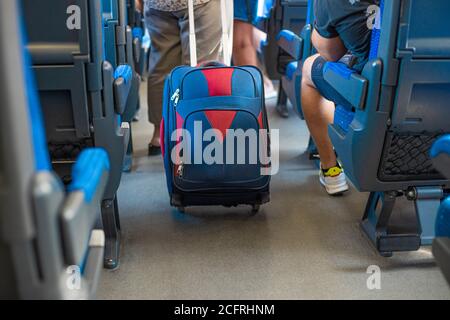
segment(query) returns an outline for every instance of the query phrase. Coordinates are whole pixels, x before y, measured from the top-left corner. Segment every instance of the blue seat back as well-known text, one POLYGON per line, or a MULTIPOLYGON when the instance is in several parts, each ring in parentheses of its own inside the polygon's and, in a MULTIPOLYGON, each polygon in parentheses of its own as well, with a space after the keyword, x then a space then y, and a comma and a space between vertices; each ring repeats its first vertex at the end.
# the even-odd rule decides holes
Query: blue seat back
POLYGON ((308 0, 294 0, 292 1, 276 0, 276 2, 269 19, 266 23, 267 40, 261 47, 267 74, 272 79, 280 79, 285 72, 286 66, 293 60, 287 55, 283 55, 279 49, 277 43, 277 37, 281 30, 286 29, 291 31, 300 36, 300 34, 307 21, 308 13, 308 0))
POLYGON ((104 54, 104 59, 112 64, 114 68, 118 65, 117 59, 116 44, 116 37, 117 33, 116 28, 119 23, 119 17, 118 4, 117 0, 101 0, 102 6, 102 15, 103 29, 102 29, 104 41, 103 40, 104 54))
POLYGON ((33 143, 33 147, 35 159, 35 167, 37 171, 51 171, 51 165, 47 143, 40 102, 34 75, 31 68, 31 58, 26 46, 28 42, 26 34, 22 30, 22 42, 23 54, 22 58, 25 71, 24 78, 25 82, 26 94, 30 120, 29 125, 31 128, 31 139, 33 143))
POLYGON ((346 131, 335 124, 330 130, 330 136, 350 178, 361 191, 376 191, 399 190, 414 186, 449 185, 449 180, 444 178, 434 167, 429 156, 429 151, 435 139, 450 130, 450 118, 448 114, 448 101, 450 101, 450 53, 448 46, 450 42, 450 19, 445 15, 450 9, 450 2, 443 0, 436 0, 431 7, 426 0, 392 0, 381 2, 381 30, 374 30, 372 37, 371 59, 362 72, 369 84, 363 108, 354 107, 354 118, 346 131), (431 26, 421 22, 425 19, 434 21, 431 26))
POLYGON ((298 35, 300 34, 303 28, 308 22, 309 11, 311 8, 310 3, 313 1, 305 0, 297 0, 293 1, 281 1, 280 4, 282 7, 282 18, 279 32, 283 29, 287 29, 292 31, 298 35))
POLYGON ((105 54, 105 59, 112 64, 114 68, 122 64, 128 63, 127 58, 126 46, 127 42, 126 36, 128 19, 127 7, 126 0, 101 0, 102 3, 103 27, 105 54))
POLYGON ((87 0, 63 0, 59 1, 41 0, 38 7, 33 0, 22 0, 29 42, 28 47, 30 51, 43 107, 43 112, 46 119, 47 135, 51 142, 56 140, 57 142, 86 139, 92 137, 89 122, 88 91, 102 86, 101 72, 103 57, 102 52, 101 35, 97 31, 98 21, 92 20, 95 14, 90 15, 92 3, 87 0), (72 14, 80 17, 80 28, 68 29, 67 24, 72 14), (67 13, 71 5, 80 8, 80 12, 74 12, 67 13), (89 68, 84 67, 89 64, 89 68))
POLYGON ((112 96, 102 98, 101 93, 104 83, 102 78, 103 68, 103 53, 100 2, 88 0, 40 0, 38 6, 34 0, 21 0, 28 39, 28 47, 35 76, 45 124, 45 131, 54 168, 62 176, 70 179, 71 165, 84 148, 95 146, 93 131, 94 119, 105 116, 105 108, 102 104, 112 100, 112 96))
POLYGON ((118 20, 119 18, 118 4, 117 0, 101 0, 102 4, 102 8, 103 16, 105 20, 113 19, 118 20))

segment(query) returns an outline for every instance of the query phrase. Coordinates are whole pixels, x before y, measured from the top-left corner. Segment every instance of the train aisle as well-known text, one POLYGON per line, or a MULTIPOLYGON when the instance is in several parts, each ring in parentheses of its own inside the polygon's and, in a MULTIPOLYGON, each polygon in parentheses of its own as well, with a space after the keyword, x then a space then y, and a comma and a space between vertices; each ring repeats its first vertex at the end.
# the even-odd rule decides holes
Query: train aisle
MULTIPOLYGON (((277 117, 273 104, 268 103, 272 128, 280 128, 280 171, 272 180, 270 204, 264 206, 258 215, 251 217, 249 207, 230 209, 218 207, 188 208, 186 215, 180 214, 169 206, 161 157, 147 158, 147 142, 151 128, 146 119, 146 110, 141 110, 141 120, 133 125, 136 151, 132 173, 124 175, 119 191, 122 232, 121 264, 117 271, 103 271, 97 297, 101 299, 450 299, 450 291, 429 250, 423 249, 414 253, 399 253, 388 259, 379 257, 358 226, 368 195, 356 192, 353 188, 345 197, 331 198, 324 192, 318 182, 317 170, 304 154, 309 136, 304 122, 294 115, 287 120, 277 117), (367 286, 367 268, 372 265, 381 267, 381 290, 369 290, 367 286)), ((142 108, 146 106, 146 86, 142 85, 142 108)))

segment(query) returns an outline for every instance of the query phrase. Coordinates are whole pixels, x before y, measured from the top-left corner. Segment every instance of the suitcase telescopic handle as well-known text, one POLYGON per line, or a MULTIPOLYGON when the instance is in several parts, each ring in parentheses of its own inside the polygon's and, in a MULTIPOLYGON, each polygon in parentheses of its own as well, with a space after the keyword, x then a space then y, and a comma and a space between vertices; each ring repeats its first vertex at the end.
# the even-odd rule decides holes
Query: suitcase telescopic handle
MULTIPOLYGON (((188 0, 189 31, 190 57, 190 62, 192 67, 197 67, 198 63, 197 55, 196 42, 195 25, 194 4, 194 0, 188 0)), ((231 52, 229 42, 229 36, 227 30, 228 29, 227 22, 227 15, 226 0, 220 0, 220 4, 222 31, 222 36, 221 38, 223 51, 223 55, 225 64, 229 64, 231 61, 231 52)))

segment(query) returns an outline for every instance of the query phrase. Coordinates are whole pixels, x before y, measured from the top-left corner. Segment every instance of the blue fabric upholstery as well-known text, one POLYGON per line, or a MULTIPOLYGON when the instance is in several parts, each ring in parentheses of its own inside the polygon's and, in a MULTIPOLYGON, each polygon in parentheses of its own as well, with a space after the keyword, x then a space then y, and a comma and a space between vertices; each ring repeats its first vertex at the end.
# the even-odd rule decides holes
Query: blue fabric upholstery
POLYGON ((263 5, 262 12, 258 12, 258 18, 261 19, 268 19, 270 16, 272 10, 275 5, 275 0, 260 0, 258 1, 263 1, 263 5))
POLYGON ((115 66, 115 53, 111 52, 107 52, 108 49, 112 50, 111 46, 116 41, 111 39, 116 37, 115 30, 115 26, 117 25, 119 18, 119 11, 118 4, 117 0, 100 0, 102 4, 102 22, 103 26, 102 31, 103 42, 102 40, 103 52, 103 60, 106 61, 106 60, 115 66))
MULTIPOLYGON (((355 116, 355 113, 351 110, 344 106, 338 105, 336 107, 334 122, 337 125, 347 134, 349 127, 355 116)), ((343 63, 337 62, 326 62, 324 69, 324 75, 329 69, 340 75, 345 79, 348 80, 350 79, 352 74, 357 72, 343 63)), ((378 50, 381 32, 381 30, 375 24, 375 27, 372 31, 371 42, 371 46, 369 56, 370 59, 376 58, 378 55, 378 50)), ((380 19, 381 19, 384 5, 384 0, 380 1, 380 19)), ((380 27, 381 25, 381 20, 380 21, 380 27)))
POLYGON ((280 32, 276 37, 277 42, 278 41, 282 38, 284 38, 288 41, 293 41, 295 39, 295 35, 292 31, 285 29, 281 31, 280 32))
POLYGON ((433 145, 430 151, 430 154, 433 159, 443 153, 446 154, 450 155, 450 134, 442 137, 437 140, 433 145))
POLYGON ((291 82, 293 79, 294 74, 298 67, 298 61, 295 61, 288 64, 286 70, 286 76, 291 82))
POLYGON ((132 34, 133 38, 137 38, 142 41, 142 40, 144 36, 144 30, 142 28, 138 27, 134 27, 132 30, 132 34))
POLYGON ((117 79, 121 77, 124 78, 126 84, 132 81, 133 72, 131 66, 127 65, 124 64, 117 67, 114 73, 114 78, 117 79))
POLYGON ((335 110, 334 123, 340 127, 345 133, 347 133, 350 125, 354 118, 355 114, 353 111, 343 106, 337 105, 335 110))
POLYGON ((307 25, 312 23, 311 18, 312 20, 312 16, 313 15, 309 14, 310 13, 312 9, 313 3, 314 0, 308 0, 307 13, 308 13, 307 16, 306 23, 307 25))
POLYGON ((115 0, 101 0, 102 4, 102 8, 103 16, 109 19, 118 19, 118 2, 115 0))
MULTIPOLYGON (((450 197, 448 197, 442 202, 436 221, 436 237, 450 237, 450 197)), ((430 151, 430 154, 432 158, 438 157, 441 154, 446 154, 450 156, 450 134, 444 136, 439 138, 433 145, 430 151)))
POLYGON ((90 203, 100 182, 102 175, 105 171, 109 171, 110 167, 110 164, 107 152, 100 148, 91 148, 83 150, 73 168, 72 177, 72 182, 68 187, 68 192, 79 191, 84 192, 86 201, 90 203))
POLYGON ((35 167, 37 171, 51 171, 51 166, 45 132, 38 93, 34 75, 31 68, 31 58, 26 47, 27 39, 25 32, 25 28, 22 24, 22 37, 23 59, 23 63, 25 74, 25 84, 27 100, 29 110, 32 140, 35 158, 35 167))
POLYGON ((442 202, 436 221, 436 237, 450 237, 450 197, 448 197, 442 202))
POLYGON ((329 70, 331 70, 342 76, 344 79, 349 80, 352 74, 356 72, 356 71, 350 68, 346 65, 342 63, 338 62, 326 62, 323 72, 324 74, 329 70))
MULTIPOLYGON (((369 59, 373 59, 377 57, 378 56, 379 42, 380 42, 381 30, 375 26, 376 27, 372 30, 371 43, 371 47, 369 55, 369 59)), ((380 18, 380 29, 381 27, 382 20, 384 5, 384 0, 381 0, 380 5, 380 12, 379 10, 380 18)))

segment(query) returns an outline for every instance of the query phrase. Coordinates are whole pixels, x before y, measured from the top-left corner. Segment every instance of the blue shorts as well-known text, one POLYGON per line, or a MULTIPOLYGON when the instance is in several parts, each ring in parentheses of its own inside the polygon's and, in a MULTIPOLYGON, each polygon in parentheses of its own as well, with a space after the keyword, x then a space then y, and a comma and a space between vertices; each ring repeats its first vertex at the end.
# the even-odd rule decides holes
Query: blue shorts
POLYGON ((332 101, 337 105, 343 106, 351 110, 352 106, 338 91, 336 91, 324 78, 324 68, 327 61, 323 58, 319 56, 315 60, 312 66, 311 77, 314 84, 321 95, 328 100, 332 101))
POLYGON ((253 24, 255 24, 256 20, 257 20, 258 0, 234 0, 234 19, 246 22, 253 24), (251 11, 249 15, 249 10, 251 11))

